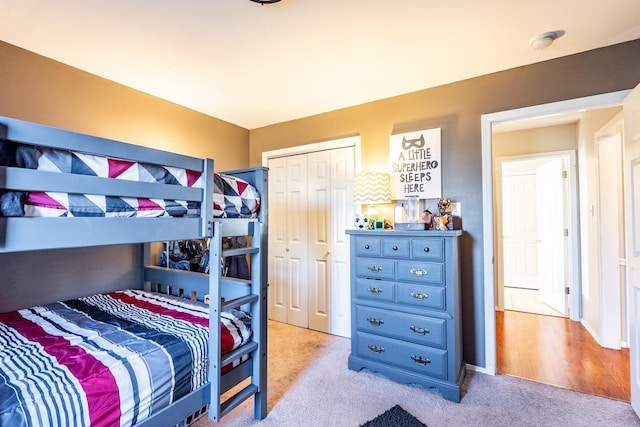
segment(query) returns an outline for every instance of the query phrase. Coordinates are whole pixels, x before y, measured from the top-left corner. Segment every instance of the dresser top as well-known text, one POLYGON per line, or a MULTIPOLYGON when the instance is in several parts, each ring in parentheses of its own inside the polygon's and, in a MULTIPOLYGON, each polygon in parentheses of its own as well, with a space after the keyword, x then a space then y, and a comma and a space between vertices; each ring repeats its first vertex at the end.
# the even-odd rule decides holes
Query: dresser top
POLYGON ((347 229, 346 233, 351 235, 372 236, 395 236, 418 237, 455 237, 463 234, 463 230, 438 231, 422 230, 419 231, 415 230, 371 230, 351 229, 347 229))

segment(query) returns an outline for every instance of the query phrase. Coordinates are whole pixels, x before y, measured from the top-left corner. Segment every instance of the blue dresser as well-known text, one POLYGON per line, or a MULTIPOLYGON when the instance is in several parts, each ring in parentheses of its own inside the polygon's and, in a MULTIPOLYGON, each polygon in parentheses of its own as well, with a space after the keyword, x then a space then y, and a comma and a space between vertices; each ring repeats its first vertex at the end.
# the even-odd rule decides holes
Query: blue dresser
POLYGON ((351 348, 348 365, 350 369, 358 371, 364 368, 383 374, 394 381, 437 388, 446 399, 460 402, 460 387, 465 375, 465 364, 462 358, 462 337, 460 299, 459 242, 462 231, 378 231, 346 230, 350 236, 351 264, 351 323, 352 327, 351 348))

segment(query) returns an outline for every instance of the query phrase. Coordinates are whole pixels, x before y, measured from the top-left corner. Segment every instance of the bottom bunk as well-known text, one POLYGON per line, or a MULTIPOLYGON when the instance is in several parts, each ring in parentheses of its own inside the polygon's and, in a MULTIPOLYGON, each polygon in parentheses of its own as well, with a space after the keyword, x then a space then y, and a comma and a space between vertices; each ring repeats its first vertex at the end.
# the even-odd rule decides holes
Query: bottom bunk
MULTIPOLYGON (((208 380, 208 353, 209 323, 208 306, 197 301, 138 290, 129 290, 91 296, 0 314, 0 399, 0 425, 135 425, 205 385, 208 380)), ((250 315, 234 309, 221 314, 220 333, 223 352, 227 354, 249 342, 252 335, 250 315)), ((242 359, 236 358, 226 364, 224 371, 242 363, 242 359)))
POLYGON ((250 279, 221 277, 221 268, 212 268, 211 275, 151 265, 149 245, 145 245, 144 289, 134 289, 94 295, 0 314, 0 426, 39 425, 45 426, 128 425, 148 426, 185 424, 192 415, 208 410, 209 418, 216 421, 247 399, 254 397, 255 419, 262 419, 267 415, 266 379, 266 286, 263 254, 260 249, 264 239, 260 234, 261 223, 250 223, 249 241, 257 244, 244 248, 223 249, 221 224, 216 221, 211 247, 211 261, 220 262, 224 257, 245 256, 250 259, 250 279))

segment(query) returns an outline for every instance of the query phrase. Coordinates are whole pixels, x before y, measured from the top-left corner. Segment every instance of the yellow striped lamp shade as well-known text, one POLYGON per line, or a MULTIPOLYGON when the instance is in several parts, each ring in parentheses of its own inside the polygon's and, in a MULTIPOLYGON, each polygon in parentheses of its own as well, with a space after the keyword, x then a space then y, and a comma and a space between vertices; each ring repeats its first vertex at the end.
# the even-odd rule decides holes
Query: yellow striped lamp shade
POLYGON ((390 183, 390 178, 389 174, 383 173, 361 173, 356 175, 354 189, 354 202, 359 203, 378 204, 391 202, 390 183))

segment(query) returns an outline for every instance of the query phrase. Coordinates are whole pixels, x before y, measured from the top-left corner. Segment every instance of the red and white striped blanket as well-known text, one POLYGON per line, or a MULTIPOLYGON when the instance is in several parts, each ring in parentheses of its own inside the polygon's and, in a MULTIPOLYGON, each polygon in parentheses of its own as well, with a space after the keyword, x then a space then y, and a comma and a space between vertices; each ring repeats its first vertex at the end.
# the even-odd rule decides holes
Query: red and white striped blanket
MULTIPOLYGON (((206 383, 208 379, 208 307, 202 304, 154 293, 134 290, 102 294, 0 314, 0 426, 75 426, 102 425, 124 426, 133 425, 206 383)), ((225 313, 221 325, 222 352, 227 352, 247 342, 251 338, 248 316, 241 312, 225 313)))

